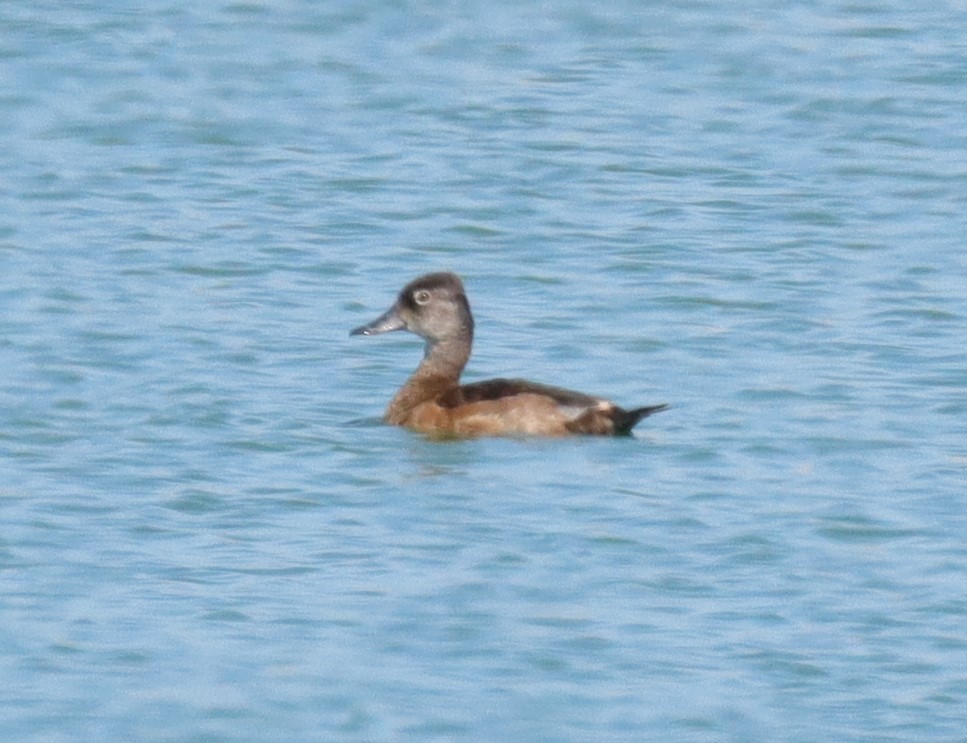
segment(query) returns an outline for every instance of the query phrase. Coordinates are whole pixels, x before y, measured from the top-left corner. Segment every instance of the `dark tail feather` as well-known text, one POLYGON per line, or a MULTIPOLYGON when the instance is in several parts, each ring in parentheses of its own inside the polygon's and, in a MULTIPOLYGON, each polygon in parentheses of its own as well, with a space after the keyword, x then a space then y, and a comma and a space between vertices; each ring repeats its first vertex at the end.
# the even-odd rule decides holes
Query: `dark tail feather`
POLYGON ((659 404, 661 405, 648 406, 630 410, 617 409, 613 417, 615 435, 625 435, 630 434, 635 425, 645 418, 653 414, 664 410, 670 407, 668 404, 659 404))

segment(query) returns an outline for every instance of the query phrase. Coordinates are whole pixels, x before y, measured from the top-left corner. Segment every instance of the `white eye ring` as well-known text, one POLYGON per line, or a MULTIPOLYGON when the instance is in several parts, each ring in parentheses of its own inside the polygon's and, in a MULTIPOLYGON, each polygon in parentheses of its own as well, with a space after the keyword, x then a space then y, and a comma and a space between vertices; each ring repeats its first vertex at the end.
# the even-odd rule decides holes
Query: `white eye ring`
POLYGON ((426 290, 419 290, 414 293, 413 297, 415 302, 420 305, 424 305, 429 301, 430 297, 430 293, 426 290))

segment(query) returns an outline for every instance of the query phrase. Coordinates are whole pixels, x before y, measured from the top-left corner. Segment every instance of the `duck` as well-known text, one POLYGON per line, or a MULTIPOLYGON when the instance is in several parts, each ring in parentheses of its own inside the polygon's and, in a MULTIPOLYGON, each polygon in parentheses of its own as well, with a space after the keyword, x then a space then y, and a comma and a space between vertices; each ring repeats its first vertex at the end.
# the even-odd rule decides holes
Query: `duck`
POLYGON ((452 272, 434 272, 418 277, 405 285, 390 308, 374 320, 352 330, 349 336, 373 336, 395 331, 408 331, 422 338, 425 344, 423 357, 417 368, 391 400, 383 416, 386 423, 407 428, 433 437, 526 436, 558 437, 576 435, 627 436, 642 419, 669 407, 663 404, 626 409, 607 399, 533 381, 500 378, 460 385, 460 377, 471 355, 474 332, 474 321, 462 280, 452 272))

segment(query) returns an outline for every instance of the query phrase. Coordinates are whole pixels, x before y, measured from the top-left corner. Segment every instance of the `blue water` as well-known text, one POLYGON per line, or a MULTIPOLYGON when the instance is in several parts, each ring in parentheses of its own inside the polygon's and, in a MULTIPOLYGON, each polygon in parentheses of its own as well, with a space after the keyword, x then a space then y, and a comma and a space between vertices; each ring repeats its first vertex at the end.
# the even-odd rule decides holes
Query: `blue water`
POLYGON ((4 741, 90 741, 963 741, 967 703, 967 12, 962 3, 846 2, 358 2, 0 3, 0 732, 4 741), (385 404, 422 354, 418 338, 348 338, 348 330, 382 313, 405 280, 441 268, 462 274, 478 321, 477 346, 465 378, 521 376, 610 396, 623 405, 673 404, 622 440, 433 442, 377 422, 385 404))

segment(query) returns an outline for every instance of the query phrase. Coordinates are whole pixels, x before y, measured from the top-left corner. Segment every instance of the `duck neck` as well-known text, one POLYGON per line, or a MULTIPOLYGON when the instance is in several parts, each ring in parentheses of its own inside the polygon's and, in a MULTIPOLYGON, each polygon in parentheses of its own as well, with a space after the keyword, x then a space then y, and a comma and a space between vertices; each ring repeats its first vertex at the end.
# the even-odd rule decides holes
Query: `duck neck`
POLYGON ((392 400, 385 414, 387 422, 398 425, 404 423, 409 415, 416 406, 424 402, 435 399, 451 388, 457 386, 463 369, 469 359, 472 337, 459 337, 435 342, 427 341, 423 360, 392 400))

